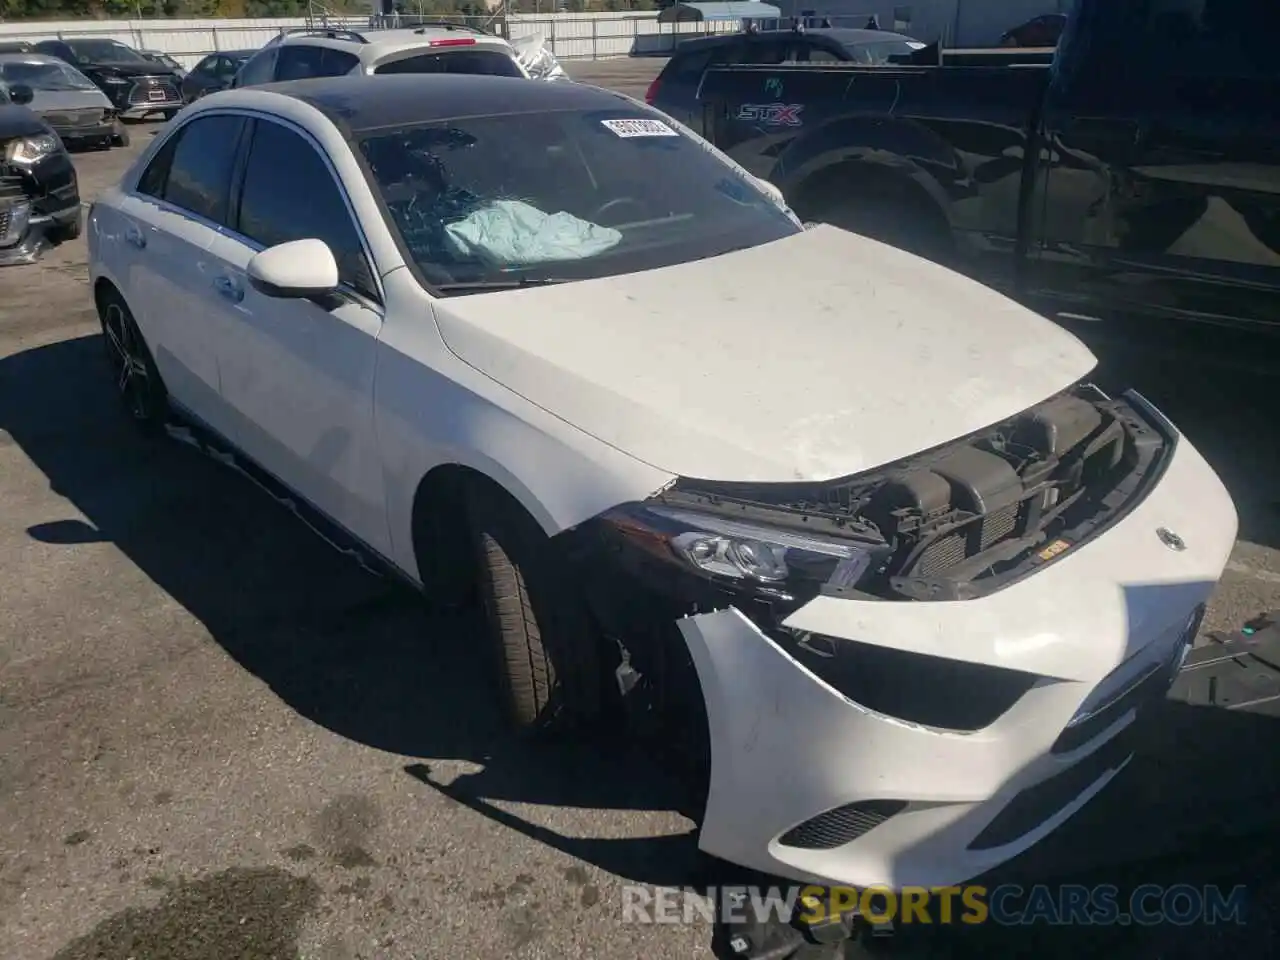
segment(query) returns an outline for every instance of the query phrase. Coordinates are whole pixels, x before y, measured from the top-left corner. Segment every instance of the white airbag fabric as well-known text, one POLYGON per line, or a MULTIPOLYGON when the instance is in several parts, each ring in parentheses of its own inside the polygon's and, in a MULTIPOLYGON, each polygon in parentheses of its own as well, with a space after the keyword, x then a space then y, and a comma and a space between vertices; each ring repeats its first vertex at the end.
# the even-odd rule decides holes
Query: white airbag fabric
POLYGON ((599 254, 617 245, 623 237, 619 231, 585 221, 565 212, 549 214, 521 201, 500 200, 474 211, 462 220, 447 225, 444 230, 460 254, 485 258, 503 266, 522 265, 582 259, 599 254))

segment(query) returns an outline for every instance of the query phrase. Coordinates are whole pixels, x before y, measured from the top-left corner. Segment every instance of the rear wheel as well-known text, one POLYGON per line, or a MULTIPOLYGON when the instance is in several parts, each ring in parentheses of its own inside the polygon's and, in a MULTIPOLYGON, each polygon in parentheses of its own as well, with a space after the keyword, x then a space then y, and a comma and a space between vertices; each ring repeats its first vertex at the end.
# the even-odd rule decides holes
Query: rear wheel
POLYGON ((121 297, 113 290, 100 295, 98 306, 107 359, 115 387, 123 407, 136 427, 145 435, 155 435, 161 431, 168 417, 167 393, 151 355, 131 313, 121 297))
POLYGON ((586 609, 568 581, 566 570, 548 538, 531 517, 497 493, 481 487, 468 492, 467 507, 471 543, 478 571, 478 588, 488 634, 487 650, 502 709, 513 726, 522 731, 539 731, 595 717, 600 705, 600 658, 586 609))

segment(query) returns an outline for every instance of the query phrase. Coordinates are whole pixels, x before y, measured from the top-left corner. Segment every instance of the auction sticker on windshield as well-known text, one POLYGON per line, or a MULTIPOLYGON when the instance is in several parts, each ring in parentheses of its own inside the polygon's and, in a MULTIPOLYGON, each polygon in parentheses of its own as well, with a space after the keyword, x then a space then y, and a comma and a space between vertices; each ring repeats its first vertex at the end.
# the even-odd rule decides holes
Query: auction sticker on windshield
POLYGON ((639 118, 635 119, 615 119, 601 120, 602 124, 617 136, 627 138, 637 137, 668 136, 675 137, 680 135, 674 129, 659 120, 639 118))

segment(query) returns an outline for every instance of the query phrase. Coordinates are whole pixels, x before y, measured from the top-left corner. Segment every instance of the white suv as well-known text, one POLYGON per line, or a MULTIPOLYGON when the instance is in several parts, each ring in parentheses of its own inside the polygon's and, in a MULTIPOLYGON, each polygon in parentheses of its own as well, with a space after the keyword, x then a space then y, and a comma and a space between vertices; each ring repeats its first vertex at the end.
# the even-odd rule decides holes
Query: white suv
POLYGON ((282 34, 248 60, 234 79, 232 87, 253 86, 272 82, 354 74, 427 73, 464 73, 529 78, 514 47, 503 38, 469 27, 448 23, 439 23, 408 29, 371 30, 362 33, 343 29, 325 28, 282 34))

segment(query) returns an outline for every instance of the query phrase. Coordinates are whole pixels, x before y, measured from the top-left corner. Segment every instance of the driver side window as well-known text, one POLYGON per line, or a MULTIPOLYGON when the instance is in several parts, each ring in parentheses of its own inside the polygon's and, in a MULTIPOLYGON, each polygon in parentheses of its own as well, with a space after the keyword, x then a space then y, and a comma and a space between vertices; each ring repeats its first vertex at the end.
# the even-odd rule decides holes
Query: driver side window
POLYGON ((377 286, 358 231, 342 191, 318 149, 302 135, 278 123, 266 120, 255 120, 234 227, 242 235, 266 247, 301 239, 320 239, 329 246, 338 264, 340 281, 371 300, 378 300, 377 286))

